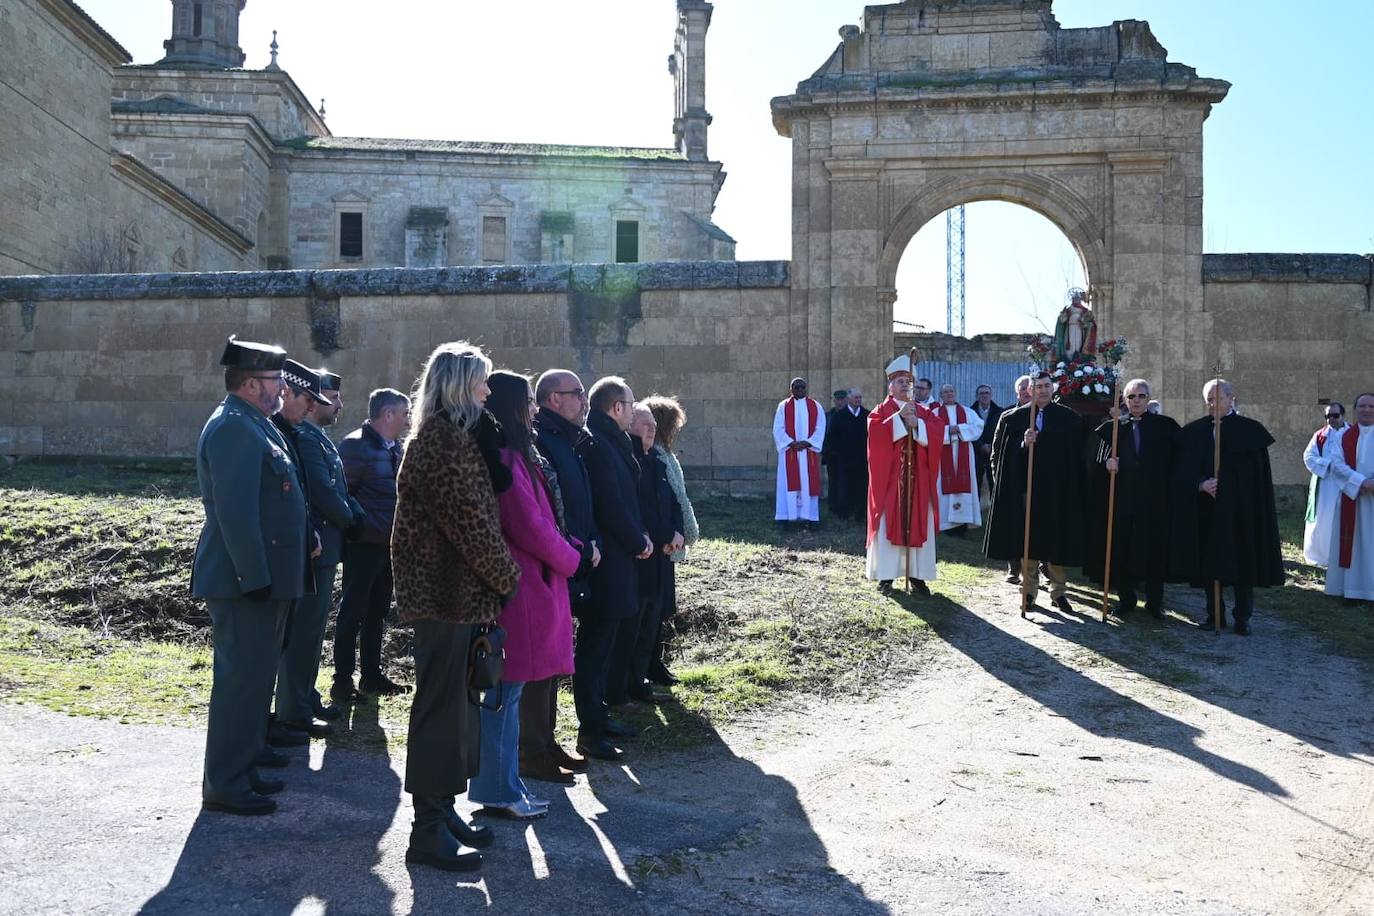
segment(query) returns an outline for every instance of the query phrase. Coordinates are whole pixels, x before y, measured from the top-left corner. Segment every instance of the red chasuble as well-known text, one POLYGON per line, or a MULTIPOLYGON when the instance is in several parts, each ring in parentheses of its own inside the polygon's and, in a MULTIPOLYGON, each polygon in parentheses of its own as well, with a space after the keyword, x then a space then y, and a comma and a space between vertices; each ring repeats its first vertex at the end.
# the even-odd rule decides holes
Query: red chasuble
MULTIPOLYGON (((969 465, 969 443, 960 440, 952 443, 946 442, 943 447, 940 472, 942 493, 950 494, 972 493, 971 475, 969 465)), ((955 404, 956 423, 962 425, 967 423, 967 416, 964 406, 955 404)), ((939 415, 942 419, 945 414, 943 404, 936 408, 939 415)))
MULTIPOLYGON (((814 447, 800 451, 789 449, 785 451, 785 467, 787 492, 792 493, 801 491, 799 455, 805 454, 808 465, 809 496, 820 496, 820 472, 819 453, 814 447)), ((784 408, 784 420, 785 430, 789 438, 795 441, 799 439, 809 439, 816 431, 819 415, 819 404, 808 396, 805 400, 807 415, 807 428, 804 434, 799 437, 796 427, 795 403, 787 403, 784 408)))
POLYGON ((923 447, 913 442, 911 450, 915 459, 913 486, 908 494, 906 479, 907 440, 892 441, 892 425, 886 421, 901 410, 898 402, 890 396, 868 416, 867 450, 869 467, 868 517, 866 546, 873 542, 883 513, 887 518, 887 537, 890 542, 899 546, 922 547, 926 541, 926 508, 933 514, 935 531, 939 529, 939 501, 937 487, 940 473, 938 444, 943 440, 945 423, 936 412, 917 405, 918 416, 925 423, 927 440, 937 448, 923 447), (903 540, 903 523, 910 518, 910 538, 903 540), (903 510, 904 498, 908 501, 909 516, 903 510))

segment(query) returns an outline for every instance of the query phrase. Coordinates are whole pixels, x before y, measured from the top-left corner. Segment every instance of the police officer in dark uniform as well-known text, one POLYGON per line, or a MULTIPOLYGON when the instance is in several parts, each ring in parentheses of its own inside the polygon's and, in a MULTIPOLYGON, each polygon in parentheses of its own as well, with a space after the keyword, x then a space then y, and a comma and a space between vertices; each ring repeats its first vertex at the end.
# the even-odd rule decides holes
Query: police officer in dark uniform
POLYGON ((304 493, 286 441, 268 418, 280 408, 285 386, 282 373, 286 353, 278 347, 229 338, 222 358, 228 394, 208 419, 197 444, 197 472, 205 516, 192 570, 192 595, 206 600, 213 627, 214 659, 202 792, 204 809, 246 815, 269 814, 277 805, 267 795, 282 789, 282 782, 260 778, 254 763, 264 749, 265 731, 284 626, 291 603, 305 594, 312 541, 304 493))
MULTIPOLYGON (((313 626, 308 625, 302 633, 302 615, 314 611, 320 597, 317 570, 313 562, 308 568, 307 594, 294 604, 288 617, 285 641, 278 667, 275 719, 269 728, 267 743, 285 746, 306 744, 309 737, 326 737, 334 732, 328 722, 314 719, 313 684, 318 665, 318 649, 314 666, 302 659, 311 642, 313 626), (312 672, 308 684, 299 683, 308 670, 312 672)), ((313 408, 332 406, 321 392, 318 373, 289 357, 284 363, 283 376, 287 386, 281 409, 270 418, 287 443, 303 487, 307 507, 313 506, 312 489, 314 483, 302 460, 301 428, 313 408)), ((321 535, 311 512, 312 542, 319 546, 321 535)), ((326 612, 329 597, 325 594, 326 612)))
POLYGON ((305 725, 312 735, 328 734, 327 723, 313 723, 312 717, 330 721, 342 716, 336 705, 325 706, 316 687, 324 635, 332 602, 333 589, 346 532, 362 521, 366 511, 350 493, 337 448, 322 429, 335 423, 342 406, 340 377, 324 370, 293 372, 292 361, 286 361, 288 385, 297 374, 313 397, 302 420, 294 429, 300 462, 306 479, 311 520, 321 540, 322 551, 313 561, 315 592, 302 598, 295 606, 287 641, 278 670, 276 705, 278 718, 286 723, 305 725))

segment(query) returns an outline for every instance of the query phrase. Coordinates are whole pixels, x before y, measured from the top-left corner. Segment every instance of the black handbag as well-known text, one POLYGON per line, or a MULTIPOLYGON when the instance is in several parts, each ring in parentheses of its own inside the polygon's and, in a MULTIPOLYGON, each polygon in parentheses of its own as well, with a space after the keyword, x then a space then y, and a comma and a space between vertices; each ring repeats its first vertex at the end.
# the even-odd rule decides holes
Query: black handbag
POLYGON ((506 632, 495 623, 475 625, 469 650, 468 667, 468 682, 469 698, 473 703, 491 711, 499 711, 503 706, 499 702, 494 706, 487 704, 482 697, 483 692, 498 687, 502 679, 504 667, 506 632))

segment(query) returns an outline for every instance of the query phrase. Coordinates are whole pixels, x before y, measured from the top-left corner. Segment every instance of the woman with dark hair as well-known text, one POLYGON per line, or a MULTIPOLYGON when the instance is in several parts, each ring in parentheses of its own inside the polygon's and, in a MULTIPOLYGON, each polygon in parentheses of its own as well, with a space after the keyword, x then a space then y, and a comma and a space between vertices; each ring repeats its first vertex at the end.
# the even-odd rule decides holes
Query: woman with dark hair
POLYGON ((456 872, 480 867, 481 854, 466 847, 485 847, 493 841, 491 830, 467 825, 454 810, 455 796, 465 791, 478 763, 478 718, 469 697, 467 668, 474 626, 496 620, 502 605, 517 589, 521 572, 502 538, 493 469, 483 452, 495 453, 496 424, 483 409, 491 363, 478 347, 462 342, 442 344, 430 355, 413 396, 414 422, 397 480, 397 500, 391 541, 395 596, 400 619, 413 625, 416 689, 410 716, 405 789, 413 795, 415 816, 405 860, 456 872))
POLYGON ((532 426, 535 402, 528 378, 511 372, 497 370, 489 378, 491 393, 486 405, 505 432, 505 442, 499 451, 500 462, 508 471, 512 485, 499 496, 502 536, 521 571, 521 586, 496 621, 506 632, 504 672, 500 688, 487 694, 500 700, 500 708, 481 708, 483 738, 479 772, 470 789, 469 799, 485 806, 486 813, 521 820, 543 817, 549 804, 531 796, 521 777, 519 763, 522 693, 529 687, 541 692, 534 699, 542 710, 553 702, 546 694, 555 686, 557 677, 573 672, 572 627, 568 581, 590 557, 590 545, 570 544, 558 526, 552 494, 538 465, 532 426))

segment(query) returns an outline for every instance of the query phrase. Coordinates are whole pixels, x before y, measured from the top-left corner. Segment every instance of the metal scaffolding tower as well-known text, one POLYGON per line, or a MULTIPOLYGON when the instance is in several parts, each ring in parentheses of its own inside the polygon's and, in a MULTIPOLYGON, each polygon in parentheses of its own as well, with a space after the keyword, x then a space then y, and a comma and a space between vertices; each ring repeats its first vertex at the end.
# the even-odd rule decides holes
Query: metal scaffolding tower
POLYGON ((965 336, 965 207, 961 205, 946 211, 947 242, 946 246, 947 290, 947 334, 956 335, 955 315, 957 306, 957 335, 965 336))

